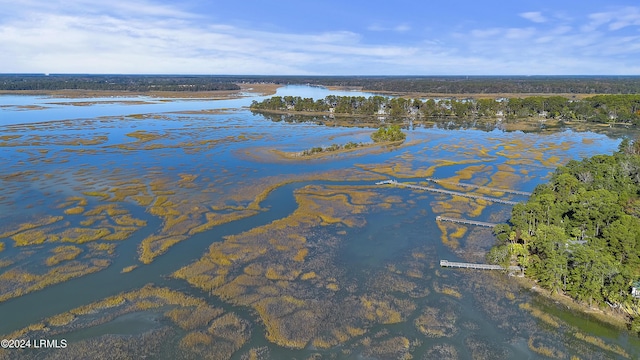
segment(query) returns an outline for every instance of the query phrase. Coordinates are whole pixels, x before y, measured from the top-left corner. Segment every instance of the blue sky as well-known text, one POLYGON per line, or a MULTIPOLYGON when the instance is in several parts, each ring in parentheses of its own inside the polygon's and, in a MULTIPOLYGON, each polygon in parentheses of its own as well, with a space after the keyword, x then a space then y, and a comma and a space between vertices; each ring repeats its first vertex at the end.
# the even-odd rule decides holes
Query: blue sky
POLYGON ((573 0, 538 1, 520 0, 381 1, 287 0, 273 1, 241 0, 233 1, 189 0, 180 2, 124 0, 0 0, 0 73, 28 72, 59 73, 229 74, 348 75, 640 75, 640 2, 627 0, 613 1, 573 0))

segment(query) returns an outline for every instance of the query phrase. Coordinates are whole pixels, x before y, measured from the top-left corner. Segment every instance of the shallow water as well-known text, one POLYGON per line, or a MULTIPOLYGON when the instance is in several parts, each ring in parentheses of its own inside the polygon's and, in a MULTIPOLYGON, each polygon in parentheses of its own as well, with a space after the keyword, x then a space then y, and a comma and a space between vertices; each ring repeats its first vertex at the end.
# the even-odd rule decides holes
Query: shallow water
MULTIPOLYGON (((508 219, 511 206, 372 184, 386 178, 417 182, 432 177, 531 192, 557 166, 570 160, 614 151, 620 141, 598 133, 570 131, 538 133, 442 129, 418 126, 410 129, 404 147, 360 150, 313 160, 282 160, 268 150, 299 151, 315 146, 368 140, 370 128, 327 127, 308 122, 273 122, 242 108, 261 97, 214 101, 137 98, 94 99, 97 103, 77 107, 72 100, 23 96, 0 96, 0 231, 4 248, 0 253, 0 296, 8 296, 0 305, 0 333, 7 334, 41 322, 59 337, 69 336, 69 350, 80 352, 91 340, 126 341, 153 342, 142 334, 167 328, 162 349, 152 357, 169 358, 188 349, 194 333, 207 334, 188 356, 199 358, 198 351, 230 344, 214 320, 188 329, 173 323, 168 312, 183 305, 168 304, 156 309, 129 299, 123 305, 96 308, 91 323, 78 313, 70 323, 59 326, 49 318, 149 284, 169 288, 194 297, 249 324, 252 332, 233 346, 233 359, 257 354, 265 358, 307 357, 316 354, 330 358, 537 358, 543 354, 558 358, 637 358, 639 340, 622 331, 558 307, 515 285, 505 274, 439 269, 439 259, 480 262, 493 240, 490 230, 435 222, 436 215, 455 216, 499 223, 508 219), (122 239, 82 238, 68 234, 69 229, 132 231, 122 239), (81 250, 76 258, 49 265, 45 262, 61 244, 81 250), (94 271, 82 270, 67 280, 58 277, 72 266, 95 266, 94 271), (143 259, 144 244, 167 248, 143 259), (183 110, 234 109, 223 113, 175 113, 183 110), (214 285, 203 277, 224 273, 223 284, 214 285), (36 223, 49 215, 62 217, 49 225, 36 223), (307 320, 305 331, 286 331, 299 327, 302 318, 307 320), (90 213, 104 205, 113 206, 109 212, 90 213), (31 226, 43 233, 21 238, 20 234, 32 232, 31 226), (147 222, 132 226, 124 216, 147 222), (34 278, 50 282, 33 289, 34 278), (278 309, 270 302, 286 304, 290 309, 278 309), (16 246, 19 240, 30 241, 27 246, 16 246), (231 260, 215 260, 222 253, 231 260)), ((321 88, 289 85, 277 94, 321 98, 330 92, 321 88)), ((524 196, 478 192, 482 195, 524 201, 524 196)), ((8 357, 37 357, 35 353, 1 352, 8 357)), ((31 329, 31 337, 47 335, 31 329)))

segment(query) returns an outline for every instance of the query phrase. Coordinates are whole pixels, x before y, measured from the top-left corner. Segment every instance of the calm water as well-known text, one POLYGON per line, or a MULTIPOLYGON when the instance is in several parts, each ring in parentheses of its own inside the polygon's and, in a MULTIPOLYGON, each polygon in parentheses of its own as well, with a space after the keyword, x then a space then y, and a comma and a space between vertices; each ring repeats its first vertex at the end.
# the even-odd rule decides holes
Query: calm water
MULTIPOLYGON (((392 149, 368 149, 321 159, 298 161, 280 159, 269 150, 293 151, 351 141, 368 141, 371 129, 354 127, 328 127, 309 122, 274 122, 242 108, 261 97, 214 101, 145 98, 63 99, 27 96, 0 96, 0 231, 5 233, 0 259, 0 295, 22 290, 0 303, 0 333, 8 334, 50 317, 148 284, 170 288, 203 300, 226 314, 234 314, 248 323, 252 334, 231 353, 237 360, 256 353, 264 358, 305 358, 315 353, 327 358, 513 358, 539 358, 544 354, 559 358, 638 358, 640 341, 622 331, 557 306, 520 287, 506 275, 442 269, 437 265, 440 259, 480 262, 493 240, 488 229, 437 224, 434 217, 441 214, 494 222, 507 221, 511 207, 398 188, 370 186, 380 179, 393 178, 403 181, 422 181, 426 176, 531 191, 561 163, 615 150, 620 140, 591 132, 531 133, 470 130, 445 130, 420 125, 408 131, 407 145, 392 149), (224 281, 235 284, 252 265, 284 270, 297 266, 305 273, 317 273, 317 279, 303 281, 301 275, 283 282, 254 275, 256 300, 211 292, 170 274, 201 259, 213 243, 222 251, 232 251, 230 235, 238 235, 238 245, 256 246, 247 230, 265 229, 276 242, 285 234, 305 234, 308 254, 303 261, 285 262, 268 249, 265 256, 247 260, 238 255, 224 281), (307 314, 313 314, 314 333, 302 350, 275 344, 264 324, 273 319, 291 325, 293 313, 270 313, 256 304, 285 294, 300 301, 307 314), (236 213, 269 186, 274 186, 255 214, 193 234, 188 231, 206 222, 207 216, 236 213), (164 237, 186 235, 147 265, 139 260, 142 243, 151 236, 164 237), (336 222, 291 222, 283 234, 268 226, 274 221, 295 218, 305 200, 316 204, 306 208, 314 220, 320 214, 344 220, 336 222), (107 229, 114 232, 137 228, 123 240, 82 239, 68 229, 107 229), (96 271, 73 276, 33 290, 34 278, 54 280, 58 274, 72 272, 68 266, 97 266, 96 271), (169 216, 152 207, 167 198, 177 213, 169 216), (90 210, 114 205, 121 213, 90 215, 90 210), (57 252, 80 251, 70 259, 50 260, 57 252), (21 232, 31 234, 29 245, 17 247, 21 232), (147 222, 143 225, 125 225, 124 215, 147 222), (62 217, 53 224, 37 224, 49 215, 62 217), (182 215, 188 218, 173 228, 166 224, 182 215), (106 259, 108 266, 91 263, 95 258, 106 259), (231 108, 223 112, 184 112, 231 108), (322 346, 331 337, 345 340, 322 346), (138 266, 132 272, 121 272, 127 266, 138 266), (360 329, 346 336, 348 327, 360 329), (57 249, 68 245, 80 250, 57 249)), ((144 333, 170 328, 154 357, 174 358, 189 331, 207 332, 207 323, 194 330, 177 327, 166 315, 171 305, 159 309, 98 313, 93 325, 79 317, 71 323, 54 329, 55 337, 69 339, 69 349, 58 349, 57 357, 65 351, 76 351, 93 340, 148 341, 144 333)), ((278 90, 278 95, 324 98, 330 91, 316 87, 290 86, 278 90)), ((8 357, 39 357, 35 352, 13 352, 8 357)), ((216 337, 197 346, 220 347, 216 337)), ((486 193, 522 202, 526 197, 486 193)), ((352 92, 330 92, 338 95, 371 95, 352 92)))

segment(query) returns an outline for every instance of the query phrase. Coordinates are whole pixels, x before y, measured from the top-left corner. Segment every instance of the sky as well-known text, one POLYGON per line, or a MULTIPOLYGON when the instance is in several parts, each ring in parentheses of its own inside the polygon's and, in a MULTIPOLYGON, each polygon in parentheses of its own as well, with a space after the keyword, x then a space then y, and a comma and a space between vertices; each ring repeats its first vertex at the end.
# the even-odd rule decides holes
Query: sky
POLYGON ((640 75, 640 3, 636 0, 556 0, 552 1, 510 0, 387 1, 287 0, 270 1, 260 0, 187 0, 183 1, 141 0, 0 0, 0 73, 181 74, 278 75, 640 75))

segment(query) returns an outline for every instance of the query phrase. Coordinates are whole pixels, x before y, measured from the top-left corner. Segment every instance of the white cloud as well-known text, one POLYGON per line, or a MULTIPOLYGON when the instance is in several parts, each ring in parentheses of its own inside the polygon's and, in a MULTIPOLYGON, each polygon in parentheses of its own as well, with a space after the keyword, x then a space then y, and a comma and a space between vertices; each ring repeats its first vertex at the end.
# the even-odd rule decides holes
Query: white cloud
MULTIPOLYGON (((202 26, 188 20, 189 16, 167 17, 154 15, 172 13, 173 10, 162 7, 160 9, 146 8, 143 13, 153 15, 140 20, 101 14, 72 15, 36 12, 29 14, 34 21, 27 29, 19 19, 0 25, 0 54, 13 54, 9 56, 2 55, 3 71, 12 72, 81 72, 106 73, 113 72, 136 73, 264 73, 299 74, 310 73, 314 67, 324 62, 334 64, 341 62, 345 68, 353 66, 353 61, 346 60, 354 57, 388 59, 412 54, 414 49, 394 46, 360 44, 361 36, 350 31, 338 31, 309 34, 289 34, 252 30, 221 24, 202 26)), ((122 5, 115 5, 116 9, 122 9, 122 5)))
POLYGON ((542 23, 547 22, 547 19, 543 16, 541 12, 525 12, 518 14, 522 17, 533 22, 538 23, 542 23))
POLYGON ((572 31, 573 29, 573 27, 566 25, 561 25, 559 26, 554 28, 550 30, 550 33, 554 35, 559 35, 566 34, 572 31))
MULTIPOLYGON (((253 29, 248 26, 235 26, 218 22, 207 23, 202 16, 169 5, 156 5, 148 1, 134 2, 118 0, 98 6, 88 0, 78 0, 73 3, 29 0, 24 0, 27 6, 18 6, 5 0, 0 0, 0 7, 5 5, 12 17, 0 15, 0 72, 100 73, 183 73, 212 74, 534 74, 638 74, 640 70, 636 60, 640 57, 640 40, 635 34, 618 35, 615 31, 602 31, 598 28, 619 29, 639 24, 640 18, 638 8, 592 14, 588 19, 589 31, 576 31, 574 26, 586 18, 554 20, 534 27, 494 27, 468 29, 460 26, 439 30, 437 39, 412 39, 409 45, 404 39, 411 26, 404 24, 390 26, 372 25, 368 30, 389 32, 383 36, 375 36, 337 29, 310 33, 290 33, 253 29), (397 38, 397 43, 381 43, 380 37, 387 40, 397 38)), ((522 13, 521 17, 540 20, 542 15, 538 13, 522 13)))
POLYGON ((475 38, 485 38, 494 37, 500 35, 503 31, 502 29, 498 28, 491 28, 489 29, 475 29, 471 31, 471 36, 475 38))
POLYGON ((624 13, 614 18, 614 19, 609 25, 609 30, 618 30, 630 26, 636 26, 640 25, 640 9, 636 8, 625 8, 624 13))
POLYGON ((507 39, 516 40, 524 40, 532 38, 533 36, 536 32, 533 28, 510 28, 505 30, 505 36, 507 39))
POLYGON ((590 22, 581 29, 585 32, 592 31, 604 25, 608 25, 607 28, 612 31, 620 30, 620 29, 631 26, 640 26, 640 8, 636 7, 626 7, 610 11, 594 13, 589 15, 590 22))
POLYGON ((375 23, 367 27, 367 30, 371 31, 386 32, 384 31, 402 32, 406 32, 411 30, 411 27, 407 24, 399 24, 395 26, 383 26, 379 24, 375 23))

